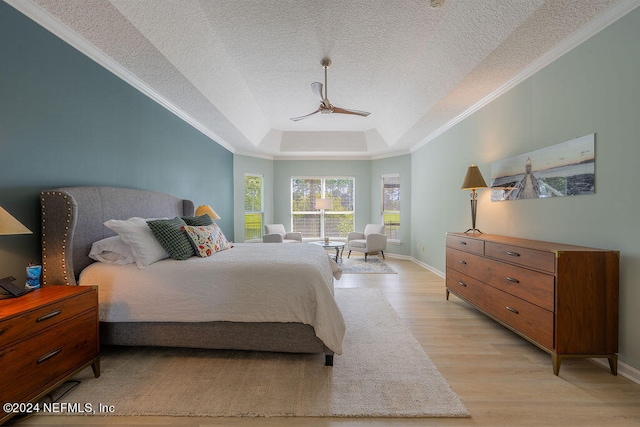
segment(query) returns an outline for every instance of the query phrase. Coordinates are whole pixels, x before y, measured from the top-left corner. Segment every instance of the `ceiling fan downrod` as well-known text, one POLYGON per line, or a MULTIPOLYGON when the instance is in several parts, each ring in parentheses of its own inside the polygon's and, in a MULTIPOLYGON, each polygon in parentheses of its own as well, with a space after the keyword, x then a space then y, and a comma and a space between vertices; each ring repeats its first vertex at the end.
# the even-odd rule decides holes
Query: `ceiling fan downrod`
POLYGON ((327 86, 328 88, 327 81, 327 70, 330 65, 331 65, 331 61, 330 59, 325 57, 321 60, 321 64, 324 69, 324 98, 328 103, 328 93, 327 86))

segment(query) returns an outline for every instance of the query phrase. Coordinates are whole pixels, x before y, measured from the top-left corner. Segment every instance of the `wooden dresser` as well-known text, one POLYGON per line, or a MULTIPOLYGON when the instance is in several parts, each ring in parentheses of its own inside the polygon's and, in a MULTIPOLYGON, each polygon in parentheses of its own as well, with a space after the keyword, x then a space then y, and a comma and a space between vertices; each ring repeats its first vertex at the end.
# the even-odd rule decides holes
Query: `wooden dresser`
POLYGON ((446 295, 448 300, 450 292, 475 306, 487 315, 551 354, 554 374, 558 375, 562 358, 608 358, 612 374, 617 375, 618 323, 619 252, 486 234, 446 233, 446 295))
MULTIPOLYGON (((99 359, 98 304, 97 290, 93 287, 81 286, 56 286, 50 285, 38 289, 18 298, 0 300, 0 403, 25 403, 35 401, 62 383, 71 376, 90 365, 96 377, 100 375, 99 359)), ((0 424, 17 413, 7 413, 6 408, 0 408, 0 424)))

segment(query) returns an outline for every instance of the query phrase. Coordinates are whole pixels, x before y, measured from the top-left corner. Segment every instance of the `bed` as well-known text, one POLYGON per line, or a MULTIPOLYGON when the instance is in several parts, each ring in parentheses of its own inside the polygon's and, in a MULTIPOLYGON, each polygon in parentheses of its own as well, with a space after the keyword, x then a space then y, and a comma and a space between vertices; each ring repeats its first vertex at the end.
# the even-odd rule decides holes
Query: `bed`
POLYGON ((194 203, 166 194, 142 190, 111 187, 87 186, 55 189, 41 192, 43 285, 98 285, 101 344, 135 346, 162 346, 302 353, 324 353, 326 366, 333 366, 333 354, 341 354, 341 346, 345 328, 342 316, 333 297, 333 278, 337 271, 324 251, 316 245, 292 245, 240 244, 206 258, 194 257, 184 261, 165 259, 139 269, 135 264, 117 266, 96 262, 88 256, 93 243, 117 234, 103 224, 108 220, 124 220, 132 217, 153 218, 170 218, 194 215, 194 203), (256 318, 239 311, 243 307, 249 307, 249 311, 272 300, 290 304, 306 298, 313 298, 305 307, 268 308, 256 318), (176 287, 168 274, 178 266, 200 276, 194 284, 186 279, 176 287), (216 288, 234 279, 233 288, 216 288), (122 282, 122 277, 136 285, 113 285, 122 282), (142 297, 127 293, 140 290, 142 297), (207 277, 215 277, 210 286, 207 277), (277 288, 276 283, 282 283, 282 289, 277 288))

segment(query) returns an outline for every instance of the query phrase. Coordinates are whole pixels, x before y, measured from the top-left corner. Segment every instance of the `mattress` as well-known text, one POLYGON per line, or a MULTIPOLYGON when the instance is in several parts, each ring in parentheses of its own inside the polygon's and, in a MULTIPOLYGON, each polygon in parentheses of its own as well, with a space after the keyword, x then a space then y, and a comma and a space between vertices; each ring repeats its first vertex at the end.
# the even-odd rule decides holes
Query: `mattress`
POLYGON ((334 298, 333 279, 340 277, 341 270, 320 246, 309 244, 237 244, 232 248, 205 258, 193 257, 183 261, 168 259, 140 268, 134 264, 114 265, 97 262, 90 265, 82 271, 79 281, 80 285, 97 285, 99 293, 99 314, 101 322, 202 322, 221 321, 244 322, 294 322, 312 325, 317 336, 336 354, 341 354, 345 327, 344 320, 334 298))

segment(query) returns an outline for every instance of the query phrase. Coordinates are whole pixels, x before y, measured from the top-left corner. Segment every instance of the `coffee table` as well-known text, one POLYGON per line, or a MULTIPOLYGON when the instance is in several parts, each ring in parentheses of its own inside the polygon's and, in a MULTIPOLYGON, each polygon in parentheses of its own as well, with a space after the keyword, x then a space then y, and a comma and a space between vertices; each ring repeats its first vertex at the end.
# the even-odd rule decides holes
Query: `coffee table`
POLYGON ((336 262, 342 262, 342 254, 346 245, 346 242, 332 241, 327 242, 323 241, 315 241, 311 243, 319 245, 326 249, 331 249, 335 248, 336 252, 335 259, 336 262))

